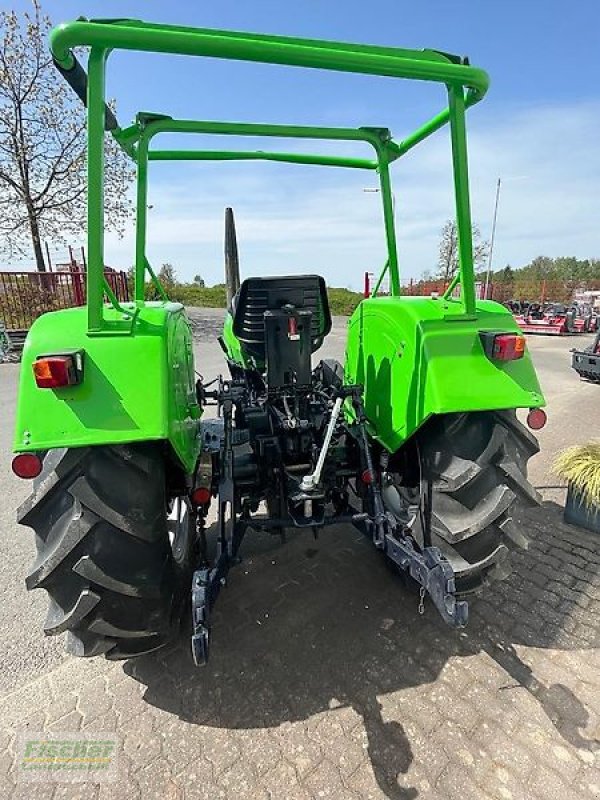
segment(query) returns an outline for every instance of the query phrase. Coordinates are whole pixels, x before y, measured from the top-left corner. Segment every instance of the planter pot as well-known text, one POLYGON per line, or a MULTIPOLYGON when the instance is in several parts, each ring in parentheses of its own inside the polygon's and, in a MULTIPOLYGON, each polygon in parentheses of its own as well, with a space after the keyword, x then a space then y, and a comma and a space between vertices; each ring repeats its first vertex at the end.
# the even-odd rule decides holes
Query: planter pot
POLYGON ((600 506, 595 506, 590 507, 583 504, 581 498, 581 494, 574 489, 569 483, 566 502, 564 512, 564 518, 565 522, 582 527, 593 532, 600 533, 600 506))

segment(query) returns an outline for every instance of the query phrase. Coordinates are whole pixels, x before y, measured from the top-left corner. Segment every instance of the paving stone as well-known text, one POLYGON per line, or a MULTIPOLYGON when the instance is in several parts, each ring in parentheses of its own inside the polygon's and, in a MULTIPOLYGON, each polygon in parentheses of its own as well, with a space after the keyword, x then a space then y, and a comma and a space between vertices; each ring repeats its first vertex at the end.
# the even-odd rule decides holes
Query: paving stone
MULTIPOLYGON (((574 797, 572 793, 572 785, 568 781, 564 781, 559 773, 542 764, 538 764, 534 773, 528 783, 528 787, 534 796, 538 796, 544 800, 564 800, 568 798, 574 797)), ((560 770, 560 765, 555 766, 560 770)))
POLYGON ((237 800, 268 800, 269 796, 267 790, 258 782, 256 772, 250 762, 245 760, 239 759, 232 768, 220 774, 217 781, 219 786, 225 791, 227 797, 237 800))
POLYGON ((207 732, 203 739, 203 757, 212 764, 215 777, 231 768, 234 763, 240 758, 242 750, 241 749, 231 732, 225 729, 211 728, 207 732))
POLYGON ((199 761, 202 756, 202 742, 205 735, 211 734, 203 728, 182 724, 180 720, 170 720, 168 723, 159 727, 156 734, 162 738, 162 752, 168 761, 179 770, 189 763, 199 761))
POLYGON ((142 800, 141 790, 135 776, 133 774, 133 766, 131 761, 123 751, 121 742, 121 746, 118 755, 118 776, 117 780, 100 784, 98 790, 98 795, 97 800, 142 800))
MULTIPOLYGON (((46 730, 50 732, 71 732, 80 730, 83 722, 83 718, 80 712, 76 710, 74 710, 43 727, 38 728, 38 730, 46 730)), ((32 725, 28 727, 34 729, 32 725)))
POLYGON ((171 766, 166 759, 160 757, 151 761, 136 773, 136 782, 139 787, 143 800, 184 800, 184 789, 173 774, 171 766))
POLYGON ((87 782, 86 783, 62 784, 58 784, 54 789, 53 800, 97 800, 100 788, 100 785, 91 784, 87 782))
POLYGON ((574 779, 581 767, 581 762, 574 753, 554 731, 545 731, 539 729, 535 730, 524 730, 518 733, 515 743, 518 748, 527 752, 538 766, 546 765, 555 770, 561 775, 562 779, 568 782, 574 779))
POLYGON ((83 725, 85 725, 97 717, 111 710, 113 706, 113 700, 106 691, 106 684, 103 678, 99 678, 86 684, 85 691, 78 696, 77 709, 83 718, 83 725))
POLYGON ((533 800, 531 788, 506 767, 497 764, 492 766, 485 778, 483 785, 486 793, 497 800, 533 800))
POLYGON ((54 800, 56 785, 43 783, 27 782, 20 782, 15 788, 11 796, 10 800, 54 800))
POLYGON ((120 721, 128 720, 133 716, 140 713, 143 708, 141 704, 144 691, 143 685, 128 677, 126 677, 115 684, 109 686, 108 693, 112 700, 112 707, 118 716, 120 721))
POLYGON ((64 692, 64 694, 59 693, 48 708, 47 717, 47 723, 51 724, 66 716, 76 709, 78 699, 78 695, 74 692, 64 692))
POLYGON ((308 776, 302 783, 305 788, 309 790, 312 796, 316 798, 330 798, 342 800, 351 799, 356 800, 356 796, 352 790, 345 786, 342 781, 339 769, 326 759, 323 759, 319 764, 308 776))
POLYGON ((349 776, 343 777, 343 783, 360 798, 363 800, 383 800, 390 795, 380 787, 377 781, 371 764, 365 763, 349 776))
POLYGON ((111 709, 107 712, 99 716, 92 718, 90 722, 82 725, 82 730, 88 732, 92 731, 97 732, 117 732, 119 729, 119 721, 115 711, 111 709))
MULTIPOLYGON (((314 558, 306 558, 306 539, 292 537, 285 551, 258 543, 239 582, 233 580, 218 604, 212 663, 202 672, 191 666, 185 637, 171 649, 124 664, 68 659, 48 675, 0 699, 0 798, 61 797, 56 786, 13 785, 11 767, 14 735, 23 731, 115 731, 121 739, 119 781, 83 789, 85 800, 244 800, 310 800, 325 798, 452 800, 520 800, 598 800, 600 781, 600 649, 599 645, 600 595, 598 559, 583 566, 584 552, 598 553, 597 540, 564 527, 556 510, 527 511, 533 550, 515 555, 515 572, 497 593, 473 604, 470 627, 459 633, 443 627, 428 604, 424 617, 417 616, 413 596, 389 576, 367 544, 342 528, 329 530, 314 558), (261 609, 270 616, 258 627, 254 618, 261 609)), ((65 798, 80 790, 69 785, 60 791, 65 798)))
POLYGON ((445 800, 486 800, 491 796, 474 782, 467 771, 456 765, 450 764, 442 773, 436 783, 435 787, 441 797, 445 800))
POLYGON ((253 730, 249 731, 238 742, 242 750, 242 754, 241 758, 249 763, 259 778, 274 767, 283 757, 283 752, 279 740, 275 731, 269 729, 259 732, 253 730))
POLYGON ((212 776, 212 766, 207 762, 202 760, 196 763, 188 764, 187 767, 176 776, 177 784, 183 788, 185 800, 226 800, 226 791, 215 782, 212 776))
POLYGON ((508 737, 500 727, 483 723, 474 731, 473 741, 476 746, 481 748, 493 757, 493 762, 499 767, 503 767, 516 775, 524 783, 534 770, 536 763, 535 759, 526 748, 520 745, 514 737, 508 737))
POLYGON ((133 770, 136 771, 142 768, 157 757, 161 751, 161 737, 153 731, 151 716, 144 714, 139 714, 132 720, 134 724, 120 727, 119 732, 123 737, 123 749, 125 753, 131 760, 133 770))
POLYGON ((261 778, 261 783, 273 800, 307 800, 311 797, 311 793, 300 783, 296 771, 292 765, 283 759, 261 778))

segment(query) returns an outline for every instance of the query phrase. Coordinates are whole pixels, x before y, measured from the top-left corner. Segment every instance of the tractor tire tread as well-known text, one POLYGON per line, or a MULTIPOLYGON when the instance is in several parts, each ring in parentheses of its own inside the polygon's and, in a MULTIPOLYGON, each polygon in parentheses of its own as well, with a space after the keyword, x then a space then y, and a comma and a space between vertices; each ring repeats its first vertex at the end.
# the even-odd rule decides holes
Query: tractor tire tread
POLYGON ((48 636, 68 632, 66 647, 71 654, 87 657, 103 654, 109 658, 122 658, 148 652, 168 642, 178 628, 177 579, 167 531, 164 459, 160 443, 144 443, 135 445, 82 448, 78 450, 49 451, 44 460, 44 467, 31 495, 18 512, 19 521, 35 530, 37 555, 26 581, 27 589, 44 588, 51 598, 44 630, 48 636))
POLYGON ((534 505, 540 502, 539 494, 527 479, 527 460, 540 450, 536 439, 517 418, 514 410, 443 415, 437 418, 421 441, 424 474, 433 482, 432 523, 433 543, 442 549, 455 570, 457 592, 461 597, 479 593, 484 586, 495 579, 504 578, 510 571, 510 551, 517 547, 527 547, 527 539, 513 522, 513 510, 517 504, 534 505))

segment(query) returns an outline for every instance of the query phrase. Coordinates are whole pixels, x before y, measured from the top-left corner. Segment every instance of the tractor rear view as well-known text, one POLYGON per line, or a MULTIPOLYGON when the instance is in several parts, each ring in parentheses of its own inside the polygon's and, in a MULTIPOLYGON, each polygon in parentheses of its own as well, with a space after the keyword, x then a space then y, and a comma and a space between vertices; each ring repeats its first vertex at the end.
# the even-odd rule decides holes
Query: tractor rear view
POLYGON ((517 409, 527 409, 529 428, 542 427, 544 400, 522 335, 508 310, 492 301, 475 301, 465 125, 465 110, 485 96, 488 76, 465 60, 445 53, 148 24, 133 20, 76 21, 53 30, 51 44, 54 63, 88 107, 88 307, 43 315, 30 331, 23 356, 13 469, 21 477, 34 479, 33 492, 19 511, 19 521, 36 531, 37 558, 27 578, 27 588, 45 588, 51 598, 45 633, 68 633, 67 646, 73 654, 126 658, 157 649, 173 638, 191 606, 193 659, 200 665, 208 660, 212 610, 231 567, 239 561, 243 538, 259 530, 282 536, 291 527, 317 535, 336 523, 359 529, 398 571, 411 576, 448 624, 459 628, 468 622, 468 598, 508 573, 510 549, 527 541, 511 515, 516 502, 537 503, 537 494, 527 480, 527 460, 538 450, 536 439, 516 417, 517 409), (151 161, 261 160, 372 171, 379 179, 387 258, 372 295, 361 302, 349 321, 345 363, 315 357, 332 327, 324 277, 312 274, 240 279, 233 213, 226 213, 227 310, 221 343, 229 376, 196 380, 190 328, 183 306, 169 301, 150 265, 146 251, 147 181, 151 161), (438 82, 447 90, 449 106, 402 141, 382 127, 345 128, 190 120, 140 112, 131 126, 121 127, 105 103, 104 78, 108 53, 116 48, 253 61, 438 82), (460 259, 460 270, 442 298, 401 296, 390 166, 446 123, 450 128, 460 259), (103 280, 103 138, 109 131, 137 164, 137 204, 134 302, 121 304, 103 280), (259 150, 159 149, 154 140, 170 133, 367 143, 371 158, 336 155, 259 150), (161 299, 150 303, 143 298, 148 275, 161 299), (72 48, 90 47, 87 74, 72 48), (376 296, 384 279, 390 283, 389 296, 376 296))

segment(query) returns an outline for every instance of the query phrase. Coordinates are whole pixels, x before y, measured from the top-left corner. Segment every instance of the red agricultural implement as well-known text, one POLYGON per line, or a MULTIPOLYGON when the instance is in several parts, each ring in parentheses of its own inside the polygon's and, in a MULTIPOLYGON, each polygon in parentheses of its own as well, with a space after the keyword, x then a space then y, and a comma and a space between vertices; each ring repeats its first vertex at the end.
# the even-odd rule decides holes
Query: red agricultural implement
POLYGON ((520 310, 512 307, 514 319, 524 333, 552 335, 566 335, 578 332, 575 324, 576 312, 560 304, 553 304, 543 307, 537 304, 522 304, 520 310))

